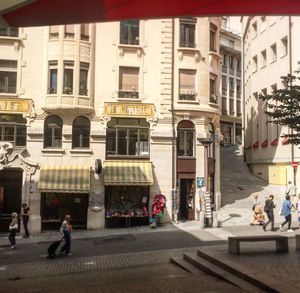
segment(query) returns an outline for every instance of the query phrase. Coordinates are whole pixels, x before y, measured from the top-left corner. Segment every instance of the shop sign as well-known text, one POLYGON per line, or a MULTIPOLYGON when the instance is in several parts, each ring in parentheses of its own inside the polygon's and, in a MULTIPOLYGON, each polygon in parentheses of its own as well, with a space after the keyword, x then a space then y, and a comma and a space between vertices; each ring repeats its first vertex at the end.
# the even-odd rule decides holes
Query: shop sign
POLYGON ((137 104, 127 103, 129 104, 123 103, 105 103, 105 107, 104 111, 107 116, 116 117, 127 117, 150 118, 154 116, 154 105, 150 104, 137 104))
POLYGON ((24 113, 30 113, 31 111, 31 100, 25 99, 16 99, 4 98, 0 98, 0 113, 9 113, 13 114, 24 113))

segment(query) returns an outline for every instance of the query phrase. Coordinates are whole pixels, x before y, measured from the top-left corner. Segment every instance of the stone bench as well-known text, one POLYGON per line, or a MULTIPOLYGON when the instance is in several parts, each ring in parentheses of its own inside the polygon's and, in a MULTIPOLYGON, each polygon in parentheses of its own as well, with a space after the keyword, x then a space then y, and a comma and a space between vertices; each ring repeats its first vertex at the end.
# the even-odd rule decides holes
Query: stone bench
POLYGON ((300 250, 300 234, 297 234, 295 235, 296 239, 296 250, 300 250))
MULTIPOLYGON (((265 235, 263 236, 244 236, 228 237, 228 245, 229 253, 240 254, 240 242, 257 242, 272 241, 276 241, 276 251, 279 252, 288 252, 289 250, 288 241, 288 237, 279 235, 265 235)), ((299 247, 300 245, 300 238, 299 240, 299 247)))

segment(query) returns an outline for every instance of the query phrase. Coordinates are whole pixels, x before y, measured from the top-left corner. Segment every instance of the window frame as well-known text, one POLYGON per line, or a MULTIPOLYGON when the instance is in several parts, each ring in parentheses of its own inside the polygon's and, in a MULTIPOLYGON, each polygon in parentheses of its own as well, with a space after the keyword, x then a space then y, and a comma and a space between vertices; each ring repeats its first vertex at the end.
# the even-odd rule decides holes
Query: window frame
POLYGON ((128 45, 139 46, 140 44, 140 20, 136 19, 129 19, 131 20, 126 20, 120 21, 120 30, 119 28, 120 36, 119 41, 121 45, 128 45), (137 28, 137 34, 135 31, 134 33, 134 28, 137 28), (127 25, 124 24, 128 23, 127 24, 127 25), (127 37, 126 35, 127 33, 127 37))
POLYGON ((123 66, 119 66, 119 74, 118 93, 118 98, 123 99, 139 99, 139 94, 140 74, 140 68, 138 67, 123 66), (125 89, 122 88, 126 86, 123 83, 123 78, 121 78, 122 72, 124 70, 123 74, 126 73, 126 69, 128 71, 132 70, 131 74, 134 75, 136 74, 137 76, 137 85, 132 87, 132 90, 125 89), (137 72, 137 74, 135 73, 134 72, 135 69, 137 72), (122 81, 122 85, 121 83, 122 81))
POLYGON ((63 94, 68 95, 73 95, 74 93, 74 61, 66 61, 68 60, 64 61, 63 74, 63 91, 62 89, 63 94), (70 86, 68 83, 67 85, 68 81, 66 77, 68 72, 72 71, 72 74, 70 79, 71 83, 70 86))
POLYGON ((90 147, 90 135, 91 125, 90 121, 87 117, 83 116, 78 116, 73 120, 72 127, 72 149, 89 149, 90 147), (82 145, 84 144, 83 139, 82 133, 79 133, 79 145, 77 146, 75 142, 77 137, 76 130, 83 130, 88 132, 88 141, 87 145, 82 145), (82 127, 80 127, 79 123, 77 126, 76 123, 79 119, 81 119, 88 123, 82 127))
POLYGON ((181 101, 196 101, 197 94, 196 83, 197 74, 197 70, 193 69, 185 69, 181 68, 178 72, 178 100, 181 101), (188 76, 193 76, 193 79, 194 89, 189 91, 190 90, 182 90, 182 86, 181 74, 185 74, 184 73, 188 76))
POLYGON ((193 123, 192 122, 188 120, 184 120, 179 123, 177 127, 177 137, 176 141, 177 149, 177 158, 185 158, 194 159, 195 157, 196 151, 195 147, 196 147, 195 139, 196 139, 195 131, 195 127, 193 123), (189 150, 188 149, 188 140, 187 138, 189 133, 192 133, 192 155, 188 155, 189 150), (179 134, 183 133, 183 150, 184 154, 183 155, 179 155, 179 150, 180 150, 179 146, 182 142, 180 140, 182 136, 179 134))
POLYGON ((47 117, 44 122, 44 132, 43 145, 44 149, 61 149, 62 147, 62 137, 63 125, 63 121, 59 116, 55 115, 51 115, 47 117), (47 127, 51 129, 51 131, 50 131, 46 129, 47 125, 51 124, 51 121, 49 122, 50 119, 53 119, 51 118, 56 119, 57 117, 57 121, 53 121, 52 124, 58 122, 61 125, 57 125, 60 127, 55 128, 54 126, 52 127, 47 127), (56 144, 55 140, 56 136, 58 136, 59 136, 58 143, 57 147, 56 144), (58 133, 58 135, 55 133, 55 129, 60 129, 60 133, 58 133), (48 143, 50 138, 51 141, 49 145, 48 143))
POLYGON ((54 60, 48 62, 48 89, 47 93, 50 94, 57 94, 57 90, 58 74, 58 61, 54 60), (51 71, 56 71, 56 87, 52 86, 52 78, 51 71))
POLYGON ((18 61, 14 60, 0 59, 0 94, 16 94, 17 92, 18 66, 18 61), (7 67, 3 66, 6 65, 3 63, 8 62, 7 67), (1 81, 3 77, 3 82, 1 87, 1 81), (3 61, 2 65, 1 61, 3 61), (13 86, 9 85, 13 84, 13 86))
POLYGON ((185 17, 187 18, 180 18, 179 21, 179 47, 182 48, 196 48, 196 27, 197 19, 191 17, 189 18, 185 17))

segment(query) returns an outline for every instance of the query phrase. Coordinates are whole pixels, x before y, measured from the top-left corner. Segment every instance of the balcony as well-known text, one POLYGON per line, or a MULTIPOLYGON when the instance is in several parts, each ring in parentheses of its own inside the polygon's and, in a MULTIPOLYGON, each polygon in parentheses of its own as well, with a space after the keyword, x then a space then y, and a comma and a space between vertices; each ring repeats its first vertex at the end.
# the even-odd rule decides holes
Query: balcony
POLYGON ((196 99, 197 93, 194 91, 187 91, 185 92, 180 92, 179 95, 179 100, 182 101, 196 101, 196 99))
POLYGON ((118 94, 118 98, 123 99, 139 99, 139 92, 137 91, 132 91, 120 90, 116 93, 118 94))
POLYGON ((235 42, 233 42, 228 39, 221 37, 221 43, 220 41, 221 48, 223 48, 227 51, 232 53, 236 53, 241 52, 241 48, 240 44, 238 44, 235 42))

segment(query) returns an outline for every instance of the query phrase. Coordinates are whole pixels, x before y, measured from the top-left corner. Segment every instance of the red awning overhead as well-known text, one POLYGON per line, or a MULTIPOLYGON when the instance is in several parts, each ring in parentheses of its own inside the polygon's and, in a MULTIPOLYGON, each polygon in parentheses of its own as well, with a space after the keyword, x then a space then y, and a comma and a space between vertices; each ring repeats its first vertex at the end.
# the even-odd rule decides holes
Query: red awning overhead
POLYGON ((289 143, 289 137, 287 136, 285 136, 281 143, 282 143, 282 145, 290 144, 289 143))
POLYGON ((38 0, 12 0, 10 1, 3 1, 4 5, 0 3, 0 13, 2 20, 13 26, 32 26, 74 23, 109 21, 133 18, 160 18, 184 16, 231 15, 284 15, 288 14, 295 15, 300 14, 300 5, 299 0, 232 0, 153 0, 149 1, 133 0, 38 0))
POLYGON ((259 146, 259 141, 257 141, 252 145, 253 149, 260 147, 259 146))

